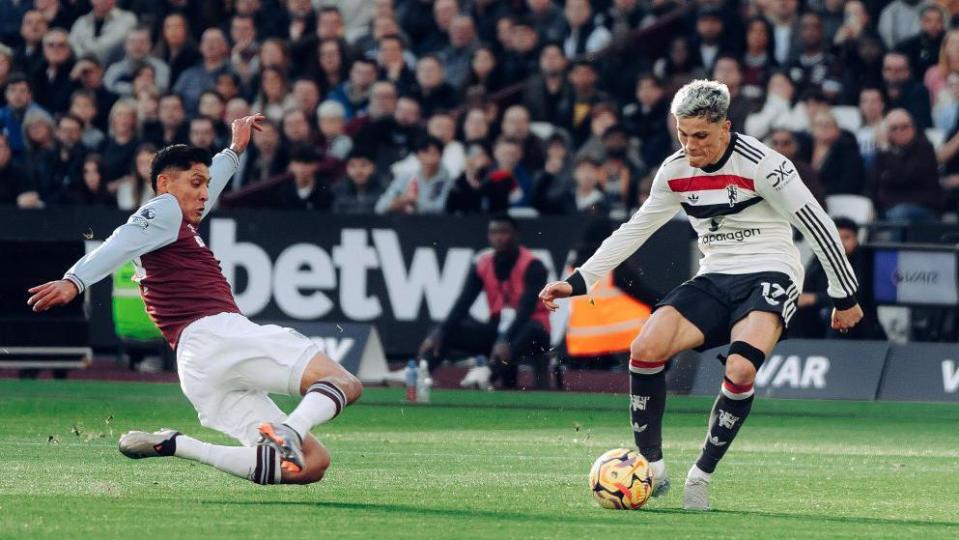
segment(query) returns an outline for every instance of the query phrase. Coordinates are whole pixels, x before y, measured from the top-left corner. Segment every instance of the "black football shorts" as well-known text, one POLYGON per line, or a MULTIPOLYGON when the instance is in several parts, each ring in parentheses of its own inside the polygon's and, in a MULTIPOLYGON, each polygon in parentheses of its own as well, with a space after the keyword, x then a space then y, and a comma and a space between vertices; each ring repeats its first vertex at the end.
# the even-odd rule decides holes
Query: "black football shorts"
POLYGON ((705 343, 696 350, 704 350, 730 342, 730 331, 733 325, 753 311, 775 312, 782 319, 785 329, 797 308, 796 304, 800 291, 786 274, 779 272, 759 272, 747 274, 724 274, 712 273, 699 275, 670 291, 655 307, 672 306, 706 335, 705 343))

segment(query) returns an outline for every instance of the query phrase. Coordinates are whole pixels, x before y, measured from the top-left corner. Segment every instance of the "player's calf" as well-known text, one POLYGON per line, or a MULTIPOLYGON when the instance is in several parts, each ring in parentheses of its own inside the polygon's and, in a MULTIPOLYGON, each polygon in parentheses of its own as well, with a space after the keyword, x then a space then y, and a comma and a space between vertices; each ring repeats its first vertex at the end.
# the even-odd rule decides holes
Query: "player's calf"
POLYGON ((656 482, 653 492, 654 497, 664 496, 669 491, 669 482, 662 453, 662 421, 665 409, 666 396, 665 367, 667 350, 658 340, 642 335, 631 344, 630 373, 630 414, 635 443, 639 451, 650 463, 656 482))

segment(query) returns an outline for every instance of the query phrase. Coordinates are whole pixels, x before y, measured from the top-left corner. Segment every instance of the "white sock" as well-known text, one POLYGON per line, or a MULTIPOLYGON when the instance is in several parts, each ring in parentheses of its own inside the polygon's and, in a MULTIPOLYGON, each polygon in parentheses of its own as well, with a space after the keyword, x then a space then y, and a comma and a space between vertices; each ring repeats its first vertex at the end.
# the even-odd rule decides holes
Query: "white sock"
POLYGON ((288 426, 295 430, 302 438, 306 436, 314 426, 327 422, 339 414, 347 403, 344 393, 335 385, 326 381, 319 381, 308 388, 300 403, 284 422, 288 426))
POLYGON ((244 447, 225 446, 206 443, 191 437, 183 435, 178 435, 175 442, 176 447, 174 455, 178 457, 188 459, 212 466, 227 473, 261 484, 280 483, 280 462, 274 449, 266 446, 244 447))
POLYGON ((698 466, 694 464, 689 471, 686 478, 700 478, 706 480, 707 482, 710 481, 712 474, 701 470, 698 466))
POLYGON ((660 460, 649 462, 650 468, 652 472, 654 480, 658 483, 663 479, 667 477, 666 472, 666 466, 664 460, 660 458, 660 460))

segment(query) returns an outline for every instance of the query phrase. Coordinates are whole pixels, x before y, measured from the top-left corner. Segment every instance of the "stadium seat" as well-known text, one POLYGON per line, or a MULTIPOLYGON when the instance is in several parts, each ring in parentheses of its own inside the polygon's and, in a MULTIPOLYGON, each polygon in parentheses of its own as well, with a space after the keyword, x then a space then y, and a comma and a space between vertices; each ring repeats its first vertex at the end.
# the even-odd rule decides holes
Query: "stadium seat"
POLYGON ((844 194, 826 196, 826 208, 829 215, 834 218, 842 216, 851 219, 860 225, 871 223, 875 217, 875 210, 872 201, 867 197, 859 195, 844 194))
POLYGON ((861 115, 857 107, 851 106, 833 106, 831 111, 840 128, 855 133, 861 127, 862 121, 861 115))
POLYGON ((511 217, 516 218, 534 218, 539 216, 539 212, 535 209, 530 207, 512 207, 508 209, 508 213, 511 217))

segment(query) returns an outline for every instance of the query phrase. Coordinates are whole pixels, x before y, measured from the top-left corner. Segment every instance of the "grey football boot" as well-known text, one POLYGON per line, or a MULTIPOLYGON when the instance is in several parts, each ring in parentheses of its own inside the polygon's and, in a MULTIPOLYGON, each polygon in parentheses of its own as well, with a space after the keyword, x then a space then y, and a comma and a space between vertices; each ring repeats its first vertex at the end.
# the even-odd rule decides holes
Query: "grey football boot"
POLYGON ((269 423, 261 423, 258 429, 262 437, 258 444, 270 446, 275 449, 280 456, 282 469, 297 474, 303 470, 305 463, 302 448, 302 440, 297 432, 285 424, 269 423))
POLYGON ((683 507, 685 510, 700 511, 706 511, 710 510, 709 501, 709 480, 701 477, 691 477, 687 476, 684 487, 683 502, 683 507))
POLYGON ((138 431, 131 431, 122 435, 119 441, 118 448, 121 453, 130 459, 139 459, 153 457, 162 457, 173 456, 176 448, 175 438, 182 433, 172 429, 165 428, 153 433, 138 431))

